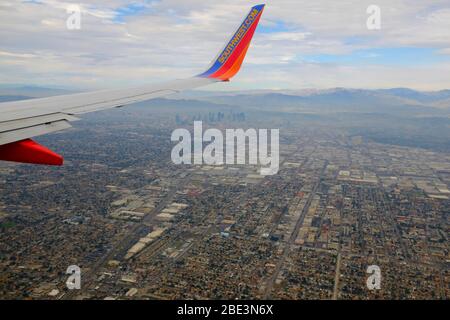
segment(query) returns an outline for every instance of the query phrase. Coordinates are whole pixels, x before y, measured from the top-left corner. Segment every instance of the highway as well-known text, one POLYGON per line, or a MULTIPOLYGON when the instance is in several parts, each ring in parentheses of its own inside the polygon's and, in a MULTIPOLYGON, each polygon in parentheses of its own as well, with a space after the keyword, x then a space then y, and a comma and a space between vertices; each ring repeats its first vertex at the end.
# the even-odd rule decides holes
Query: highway
POLYGON ((322 179, 325 169, 328 164, 326 160, 322 169, 319 177, 308 196, 305 206, 303 208, 289 239, 285 245, 282 255, 278 261, 273 274, 269 279, 266 285, 264 294, 263 299, 270 299, 270 295, 273 288, 275 282, 290 251, 292 245, 297 237, 300 228, 303 224, 306 215, 310 207, 312 201, 314 197, 322 179))

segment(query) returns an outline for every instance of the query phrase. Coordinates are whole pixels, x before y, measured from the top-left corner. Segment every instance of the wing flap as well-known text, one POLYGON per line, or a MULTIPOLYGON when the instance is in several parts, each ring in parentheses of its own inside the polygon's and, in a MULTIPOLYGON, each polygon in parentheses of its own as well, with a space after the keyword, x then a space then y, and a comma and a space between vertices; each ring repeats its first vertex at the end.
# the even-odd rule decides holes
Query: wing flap
POLYGON ((50 122, 36 125, 28 127, 17 129, 0 133, 0 145, 7 144, 16 141, 22 140, 27 138, 41 135, 61 130, 67 129, 71 127, 70 123, 66 120, 60 120, 58 121, 50 122))
POLYGON ((71 115, 60 113, 51 114, 26 118, 15 120, 0 122, 0 135, 5 132, 34 126, 42 124, 49 123, 61 120, 75 121, 80 119, 71 115))

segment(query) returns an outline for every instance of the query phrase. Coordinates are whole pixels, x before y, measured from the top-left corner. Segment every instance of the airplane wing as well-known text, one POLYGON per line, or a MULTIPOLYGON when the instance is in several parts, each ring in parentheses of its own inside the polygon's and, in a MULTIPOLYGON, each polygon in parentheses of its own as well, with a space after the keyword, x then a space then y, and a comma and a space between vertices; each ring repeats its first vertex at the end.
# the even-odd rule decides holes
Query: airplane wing
POLYGON ((228 81, 239 71, 264 8, 264 5, 258 5, 253 7, 231 39, 220 52, 207 71, 191 78, 177 80, 155 85, 149 85, 135 88, 98 91, 10 102, 0 103, 0 160, 37 164, 58 165, 63 165, 63 157, 30 139, 32 137, 41 135, 71 127, 70 122, 79 120, 75 115, 118 107, 138 102, 152 99, 222 81, 228 81))

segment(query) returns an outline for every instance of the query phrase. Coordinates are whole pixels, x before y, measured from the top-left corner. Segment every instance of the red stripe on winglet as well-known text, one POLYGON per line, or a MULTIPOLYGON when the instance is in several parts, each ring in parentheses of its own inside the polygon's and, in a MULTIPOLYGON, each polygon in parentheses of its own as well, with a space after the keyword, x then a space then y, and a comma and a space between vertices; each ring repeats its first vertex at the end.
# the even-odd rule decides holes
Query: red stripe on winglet
POLYGON ((63 157, 59 155, 47 148, 41 145, 30 139, 26 139, 24 140, 18 141, 0 146, 0 160, 19 162, 26 163, 38 164, 53 165, 63 165, 63 157))
POLYGON ((210 78, 218 78, 229 70, 240 56, 242 51, 246 49, 251 41, 262 14, 262 11, 261 11, 241 41, 230 56, 227 61, 223 64, 219 70, 207 77, 210 78))

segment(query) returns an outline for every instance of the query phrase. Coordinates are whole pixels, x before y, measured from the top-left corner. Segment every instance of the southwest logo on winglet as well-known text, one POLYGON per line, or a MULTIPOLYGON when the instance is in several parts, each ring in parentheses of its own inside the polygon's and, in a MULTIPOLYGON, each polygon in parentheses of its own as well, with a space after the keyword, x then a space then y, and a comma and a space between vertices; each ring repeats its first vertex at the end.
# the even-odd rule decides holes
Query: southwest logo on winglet
POLYGON ((246 19, 232 39, 228 44, 226 48, 222 53, 218 60, 219 62, 223 64, 240 41, 248 29, 254 21, 259 11, 255 8, 254 7, 246 19))
POLYGON ((228 80, 238 72, 244 59, 252 38, 257 26, 265 5, 263 4, 252 7, 250 11, 236 32, 215 61, 207 71, 198 76, 212 78, 225 81, 228 80))

